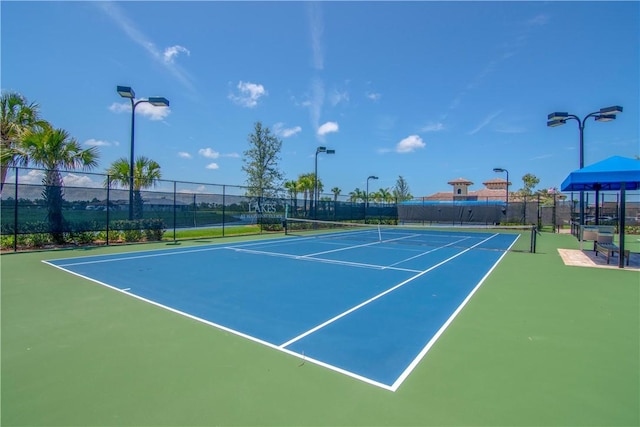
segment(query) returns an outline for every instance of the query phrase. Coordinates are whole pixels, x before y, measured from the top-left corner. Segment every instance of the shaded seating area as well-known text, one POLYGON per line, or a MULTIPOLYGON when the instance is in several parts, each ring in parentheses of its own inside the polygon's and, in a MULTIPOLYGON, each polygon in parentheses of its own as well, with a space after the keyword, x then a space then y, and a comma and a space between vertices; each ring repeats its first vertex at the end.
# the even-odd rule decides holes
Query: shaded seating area
POLYGON ((620 202, 619 209, 618 237, 619 249, 613 242, 613 229, 610 234, 610 240, 607 231, 600 228, 587 230, 585 224, 580 224, 581 232, 579 237, 581 250, 583 240, 594 240, 594 251, 604 254, 607 258, 607 264, 611 257, 618 254, 618 268, 624 268, 624 259, 629 263, 630 251, 625 249, 625 214, 626 190, 640 190, 640 160, 614 156, 570 173, 561 186, 561 191, 596 191, 596 200, 599 191, 619 191, 619 198, 620 202))

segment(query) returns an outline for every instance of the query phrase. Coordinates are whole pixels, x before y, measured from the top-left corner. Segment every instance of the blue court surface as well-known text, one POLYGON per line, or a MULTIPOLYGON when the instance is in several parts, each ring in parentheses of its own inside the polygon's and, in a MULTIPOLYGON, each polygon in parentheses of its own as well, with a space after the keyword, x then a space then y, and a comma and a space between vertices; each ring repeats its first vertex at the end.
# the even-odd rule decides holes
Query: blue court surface
POLYGON ((512 234, 431 231, 426 235, 409 230, 400 230, 371 238, 363 232, 352 232, 347 239, 328 236, 292 237, 244 242, 45 261, 51 265, 126 294, 222 329, 377 386, 394 391, 399 387, 478 288, 518 237, 512 234))

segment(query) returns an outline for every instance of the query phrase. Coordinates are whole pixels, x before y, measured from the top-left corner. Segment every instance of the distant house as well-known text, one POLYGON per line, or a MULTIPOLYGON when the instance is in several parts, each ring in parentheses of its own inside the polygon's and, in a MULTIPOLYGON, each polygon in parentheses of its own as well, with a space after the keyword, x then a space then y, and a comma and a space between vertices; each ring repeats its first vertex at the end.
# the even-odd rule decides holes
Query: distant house
MULTIPOLYGON (((496 178, 483 182, 485 188, 475 191, 468 190, 474 183, 466 178, 459 178, 448 182, 448 184, 454 186, 451 192, 438 192, 431 195, 419 198, 422 201, 498 201, 506 202, 507 181, 500 178, 496 178)), ((507 184, 511 185, 511 181, 507 184)))

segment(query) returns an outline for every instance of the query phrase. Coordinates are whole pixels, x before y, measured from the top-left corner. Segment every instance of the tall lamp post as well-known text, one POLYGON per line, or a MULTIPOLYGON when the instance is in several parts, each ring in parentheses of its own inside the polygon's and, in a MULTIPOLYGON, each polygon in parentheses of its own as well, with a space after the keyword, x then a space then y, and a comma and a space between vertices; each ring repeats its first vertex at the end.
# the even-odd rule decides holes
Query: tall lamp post
POLYGON ((335 150, 331 149, 328 149, 324 146, 320 146, 316 148, 315 158, 314 181, 314 194, 313 198, 314 204, 314 219, 317 219, 317 215, 318 193, 318 183, 317 164, 318 154, 321 153, 331 154, 335 154, 335 150))
POLYGON ((379 178, 376 176, 371 175, 367 178, 366 185, 366 192, 365 196, 366 200, 365 205, 365 210, 364 214, 365 218, 365 222, 366 222, 368 206, 369 206, 369 180, 373 179, 377 180, 379 178))
POLYGON ((135 100, 135 92, 131 87, 123 86, 117 86, 117 91, 121 97, 130 99, 132 112, 131 121, 130 150, 129 187, 129 220, 133 220, 134 214, 133 204, 134 172, 134 149, 135 127, 135 108, 142 103, 149 103, 155 106, 168 107, 170 101, 163 97, 150 97, 147 99, 143 99, 135 100))
MULTIPOLYGON (((616 119, 616 114, 621 113, 624 109, 620 106, 603 107, 598 111, 589 113, 581 119, 577 116, 566 112, 554 112, 548 115, 547 127, 555 127, 563 125, 569 120, 577 120, 579 127, 579 136, 580 140, 579 151, 579 166, 581 170, 584 166, 584 128, 587 118, 594 117, 595 121, 606 122, 616 119)), ((584 225, 584 191, 581 190, 579 204, 580 204, 579 223, 580 228, 584 225)), ((581 229, 578 232, 579 240, 582 240, 582 234, 581 229)))
POLYGON ((497 173, 506 173, 506 200, 505 215, 505 219, 507 223, 508 221, 508 217, 509 197, 509 183, 510 185, 509 178, 509 171, 503 168, 494 168, 493 171, 497 173))

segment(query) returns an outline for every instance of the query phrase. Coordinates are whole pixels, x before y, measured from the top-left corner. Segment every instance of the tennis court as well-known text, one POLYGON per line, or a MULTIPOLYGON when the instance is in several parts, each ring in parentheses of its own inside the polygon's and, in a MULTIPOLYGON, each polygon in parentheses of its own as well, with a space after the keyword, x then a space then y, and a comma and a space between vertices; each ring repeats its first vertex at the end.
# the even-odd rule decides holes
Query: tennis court
POLYGON ((393 392, 399 387, 518 238, 519 234, 482 231, 407 228, 359 228, 319 232, 315 230, 305 236, 139 252, 44 261, 48 264, 137 298, 299 357, 302 363, 314 363, 393 392))

